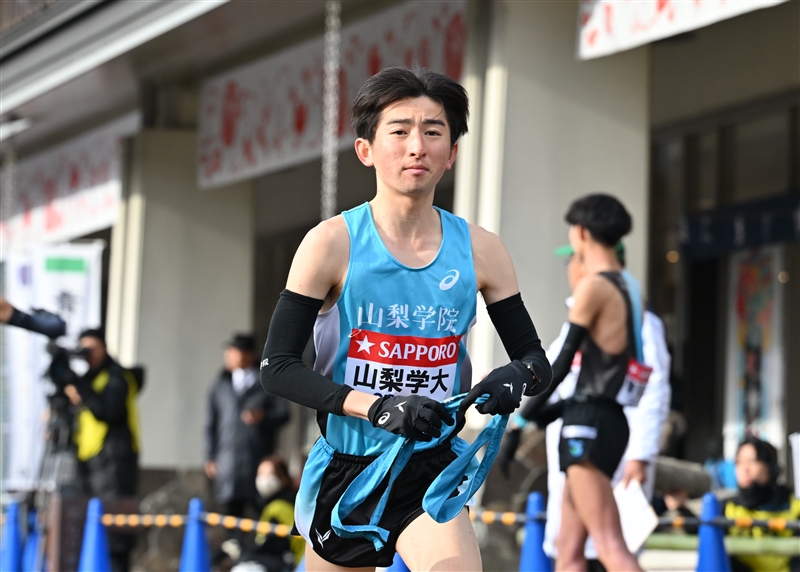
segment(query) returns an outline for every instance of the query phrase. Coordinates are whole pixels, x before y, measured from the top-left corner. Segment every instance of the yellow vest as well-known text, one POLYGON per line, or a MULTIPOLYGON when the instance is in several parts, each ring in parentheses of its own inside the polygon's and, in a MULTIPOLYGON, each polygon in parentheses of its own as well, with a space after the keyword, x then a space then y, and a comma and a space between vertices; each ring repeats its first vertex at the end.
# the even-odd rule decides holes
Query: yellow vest
MULTIPOLYGON (((268 504, 263 510, 260 518, 260 522, 269 522, 281 524, 291 527, 294 523, 294 505, 283 499, 275 499, 268 504)), ((305 540, 297 536, 291 536, 289 539, 290 549, 295 557, 295 562, 298 563, 302 560, 305 552, 305 540)), ((260 545, 264 543, 266 535, 260 533, 255 537, 256 544, 260 545)))
MULTIPOLYGON (((108 424, 97 419, 86 406, 82 406, 79 411, 74 439, 77 445, 77 455, 80 461, 86 461, 94 457, 102 450, 108 431, 108 424)), ((132 440, 132 447, 135 452, 139 452, 139 430, 138 411, 136 403, 138 388, 133 374, 129 371, 123 369, 123 376, 128 385, 128 393, 126 401, 127 418, 132 440)), ((103 393, 110 379, 108 367, 99 373, 92 381, 92 389, 97 393, 103 393)))
MULTIPOLYGON (((750 518, 760 520, 776 519, 795 520, 800 519, 800 500, 790 496, 789 508, 782 511, 766 511, 752 510, 729 501, 725 508, 725 517, 729 519, 744 518, 750 518)), ((737 559, 755 571, 764 572, 789 572, 790 556, 768 555, 738 555, 737 559)), ((768 536, 792 537, 792 530, 774 531, 759 528, 731 527, 727 533, 732 536, 746 536, 756 538, 768 536)))

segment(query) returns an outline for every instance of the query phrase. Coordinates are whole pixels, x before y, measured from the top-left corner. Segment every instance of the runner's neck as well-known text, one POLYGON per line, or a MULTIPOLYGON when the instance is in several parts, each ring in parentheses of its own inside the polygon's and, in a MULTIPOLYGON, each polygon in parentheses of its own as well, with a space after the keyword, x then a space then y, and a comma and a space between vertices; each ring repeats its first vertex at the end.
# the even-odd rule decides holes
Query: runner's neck
POLYGON ((370 203, 373 220, 383 238, 395 243, 410 243, 435 241, 437 250, 442 238, 442 228, 439 213, 432 207, 432 197, 392 197, 387 193, 379 193, 370 203))
POLYGON ((598 243, 591 243, 586 245, 583 254, 584 263, 587 274, 595 274, 603 272, 618 272, 623 269, 617 258, 614 248, 606 247, 598 243))

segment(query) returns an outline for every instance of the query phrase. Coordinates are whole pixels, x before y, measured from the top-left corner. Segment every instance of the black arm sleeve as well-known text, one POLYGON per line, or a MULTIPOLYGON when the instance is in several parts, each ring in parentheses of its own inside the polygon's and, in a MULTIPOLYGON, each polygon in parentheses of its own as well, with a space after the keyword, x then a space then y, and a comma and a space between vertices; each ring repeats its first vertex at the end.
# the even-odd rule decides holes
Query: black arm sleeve
POLYGON ((551 383, 552 375, 551 367, 532 321, 525 307, 520 293, 487 306, 487 311, 502 342, 511 360, 517 360, 531 363, 535 376, 542 381, 534 390, 534 394, 545 391, 551 383))
POLYGON ((312 333, 315 321, 324 301, 295 293, 285 289, 281 294, 271 320, 268 336, 262 357, 260 376, 262 387, 270 393, 324 413, 343 415, 343 405, 345 398, 352 388, 348 386, 338 384, 307 367, 302 361, 302 354, 312 333))
POLYGON ((19 310, 14 308, 11 316, 8 321, 8 324, 16 326, 34 332, 43 334, 51 338, 56 338, 65 334, 66 330, 66 323, 58 316, 49 312, 42 310, 35 311, 34 315, 28 314, 19 310))
POLYGON ((533 420, 537 413, 544 405, 558 386, 565 378, 569 372, 575 355, 585 337, 588 333, 588 329, 570 322, 568 332, 561 350, 552 367, 553 377, 550 387, 544 392, 529 400, 521 410, 520 414, 524 419, 533 420))

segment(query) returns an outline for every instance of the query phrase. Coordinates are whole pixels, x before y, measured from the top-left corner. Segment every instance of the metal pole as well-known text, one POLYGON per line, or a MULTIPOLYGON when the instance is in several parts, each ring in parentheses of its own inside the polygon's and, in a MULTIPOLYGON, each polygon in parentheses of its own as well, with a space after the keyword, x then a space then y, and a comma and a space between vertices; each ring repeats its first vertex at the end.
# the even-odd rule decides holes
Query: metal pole
POLYGON ((326 1, 326 8, 324 47, 324 84, 323 107, 322 161, 321 194, 321 219, 325 220, 334 216, 337 209, 338 145, 339 103, 339 61, 341 21, 340 17, 341 5, 339 1, 326 1))

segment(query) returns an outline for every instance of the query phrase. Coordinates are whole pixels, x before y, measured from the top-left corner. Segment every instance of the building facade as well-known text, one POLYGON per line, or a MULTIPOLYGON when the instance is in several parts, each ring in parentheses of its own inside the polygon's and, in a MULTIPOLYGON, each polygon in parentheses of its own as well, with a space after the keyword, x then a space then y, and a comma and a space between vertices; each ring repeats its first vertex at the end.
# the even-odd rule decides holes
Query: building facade
MULTIPOLYGON (((642 280, 653 306, 665 318, 674 358, 678 403, 690 426, 682 454, 701 462, 716 438, 724 455, 747 428, 767 435, 785 450, 785 435, 799 429, 800 391, 800 221, 800 135, 800 3, 771 3, 762 9, 589 60, 576 57, 576 38, 592 35, 580 2, 451 2, 342 2, 341 117, 361 80, 387 64, 421 64, 457 77, 471 94, 470 133, 461 141, 455 169, 438 185, 436 203, 502 236, 516 264, 523 296, 544 342, 553 340, 566 316, 564 300, 569 294, 564 266, 551 253, 567 239, 563 215, 572 200, 595 190, 617 194, 634 216, 634 230, 626 240, 629 269, 642 280), (756 211, 758 222, 741 222, 756 211)), ((2 212, 4 248, 29 248, 46 241, 99 237, 107 241, 103 314, 110 350, 125 364, 147 365, 149 384, 140 399, 144 467, 198 467, 202 460, 202 425, 206 391, 221 363, 223 343, 233 331, 254 330, 262 342, 294 252, 304 233, 319 221, 322 44, 325 4, 222 2, 160 2, 158 10, 145 10, 136 2, 46 2, 9 22, 0 59, 0 121, 20 131, 0 142, 8 167, 11 156, 18 175, 4 192, 14 204, 2 212), (98 188, 94 184, 50 192, 18 187, 27 164, 133 113, 139 119, 135 128, 119 134, 117 189, 103 214, 80 210, 80 193, 98 188), (70 204, 83 214, 72 227, 31 229, 21 223, 70 204)), ((374 176, 356 160, 346 122, 341 125, 337 209, 354 207, 374 194, 374 176)), ((483 312, 469 343, 476 377, 503 363, 507 356, 483 312)), ((297 465, 314 432, 312 416, 298 407, 281 446, 297 465)), ((92 157, 108 144, 90 142, 85 155, 92 157)))

